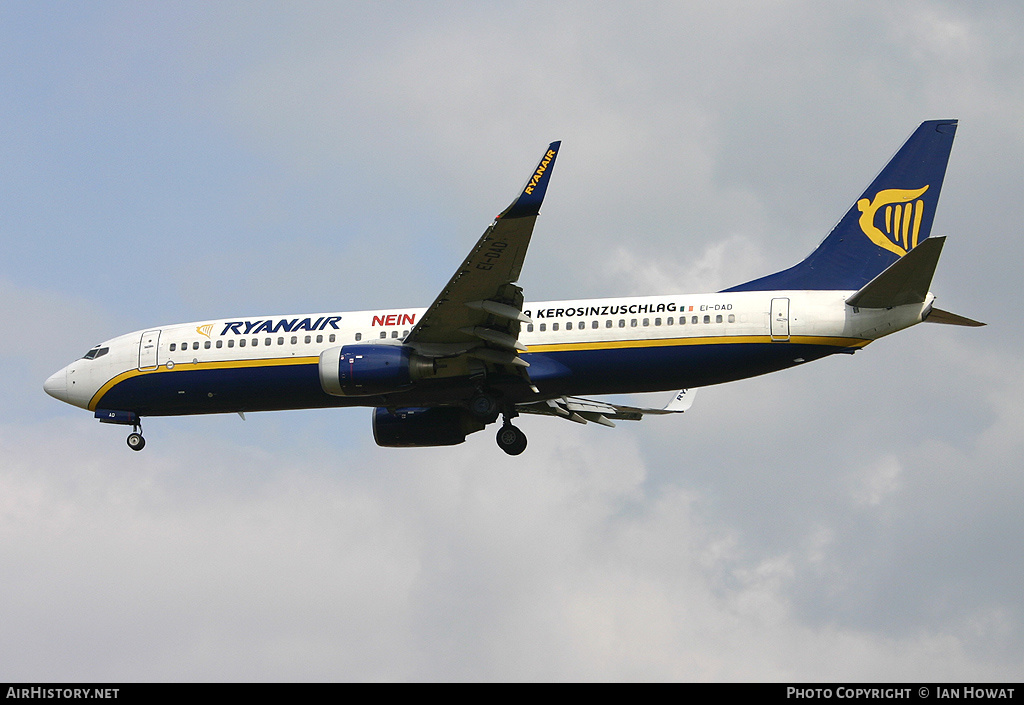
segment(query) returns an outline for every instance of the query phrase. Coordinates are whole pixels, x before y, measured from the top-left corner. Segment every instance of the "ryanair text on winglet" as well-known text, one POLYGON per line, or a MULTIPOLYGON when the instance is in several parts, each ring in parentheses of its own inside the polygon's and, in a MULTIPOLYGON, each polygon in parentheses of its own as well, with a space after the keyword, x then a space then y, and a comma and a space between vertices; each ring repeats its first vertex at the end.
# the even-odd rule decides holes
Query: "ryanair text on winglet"
POLYGON ((549 149, 542 160, 535 173, 532 177, 524 192, 527 194, 532 194, 534 189, 539 182, 550 163, 555 156, 556 152, 553 150, 549 149))

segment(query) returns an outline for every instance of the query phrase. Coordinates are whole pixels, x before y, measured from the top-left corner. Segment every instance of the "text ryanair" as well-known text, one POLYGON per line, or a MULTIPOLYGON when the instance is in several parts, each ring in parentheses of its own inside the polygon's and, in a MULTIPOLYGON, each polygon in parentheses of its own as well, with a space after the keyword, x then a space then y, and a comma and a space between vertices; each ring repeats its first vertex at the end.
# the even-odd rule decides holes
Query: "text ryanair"
POLYGON ((310 318, 278 319, 261 319, 253 321, 230 321, 225 323, 220 335, 226 335, 230 333, 238 335, 248 335, 262 333, 272 333, 306 331, 323 331, 329 327, 335 330, 339 329, 337 324, 342 320, 342 316, 328 316, 315 319, 310 318))
POLYGON ((537 186, 552 160, 555 156, 556 152, 549 149, 545 155, 532 178, 525 189, 525 194, 532 194, 535 187, 537 186))

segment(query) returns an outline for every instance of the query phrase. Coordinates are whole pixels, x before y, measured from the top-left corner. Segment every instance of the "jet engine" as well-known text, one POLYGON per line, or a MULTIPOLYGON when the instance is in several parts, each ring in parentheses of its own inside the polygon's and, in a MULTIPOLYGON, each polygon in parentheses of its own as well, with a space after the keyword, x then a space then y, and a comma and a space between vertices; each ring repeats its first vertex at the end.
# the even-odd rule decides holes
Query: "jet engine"
POLYGON ((468 434, 484 429, 485 424, 472 416, 467 410, 457 407, 407 408, 396 409, 393 413, 385 408, 379 407, 374 410, 372 427, 375 442, 381 447, 415 447, 456 445, 462 443, 468 434))
POLYGON ((322 388, 326 393, 337 396, 367 396, 390 393, 406 389, 416 380, 434 373, 434 361, 413 352, 410 348, 394 345, 349 345, 327 349, 319 357, 319 375, 322 388))

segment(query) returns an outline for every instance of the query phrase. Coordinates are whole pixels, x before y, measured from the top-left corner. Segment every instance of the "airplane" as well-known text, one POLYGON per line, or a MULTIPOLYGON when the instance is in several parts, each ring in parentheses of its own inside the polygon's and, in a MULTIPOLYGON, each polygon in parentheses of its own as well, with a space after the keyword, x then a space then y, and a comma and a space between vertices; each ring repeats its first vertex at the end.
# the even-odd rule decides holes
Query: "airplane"
POLYGON ((561 143, 552 142, 514 201, 494 219, 429 307, 294 315, 248 316, 153 327, 106 340, 44 381, 44 390, 57 399, 93 412, 100 422, 133 427, 126 444, 135 451, 143 449, 142 417, 261 411, 352 406, 372 407, 373 440, 382 447, 449 446, 501 419, 496 439, 500 449, 513 456, 526 450, 526 436, 511 420, 522 414, 537 414, 608 426, 649 415, 682 413, 690 408, 696 389, 793 367, 834 354, 856 352, 873 341, 924 321, 965 326, 985 324, 936 308, 930 286, 945 237, 929 237, 958 121, 933 119, 920 125, 815 250, 795 266, 713 293, 659 295, 527 303, 518 281, 561 143), (678 390, 664 409, 633 407, 588 398, 593 396, 678 390))

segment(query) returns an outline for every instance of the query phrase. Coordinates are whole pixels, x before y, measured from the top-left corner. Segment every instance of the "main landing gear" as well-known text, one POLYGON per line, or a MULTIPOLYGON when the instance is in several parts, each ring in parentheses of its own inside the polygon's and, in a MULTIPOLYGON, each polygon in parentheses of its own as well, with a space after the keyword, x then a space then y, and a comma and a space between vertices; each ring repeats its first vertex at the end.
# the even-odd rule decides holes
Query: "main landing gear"
POLYGON ((470 413, 477 419, 485 424, 489 424, 497 419, 500 410, 503 422, 496 435, 496 441, 499 447, 506 453, 513 456, 521 454, 527 448, 527 439, 524 433, 511 423, 511 419, 518 415, 513 404, 502 400, 480 387, 475 395, 469 402, 470 413))
POLYGON ((129 434, 126 441, 129 448, 130 448, 134 451, 141 451, 145 446, 146 442, 141 432, 142 430, 141 425, 134 425, 132 434, 129 434))
POLYGON ((510 455, 519 455, 526 449, 527 443, 527 439, 525 434, 520 429, 513 425, 506 419, 502 426, 497 432, 496 439, 498 446, 506 453, 510 455))

